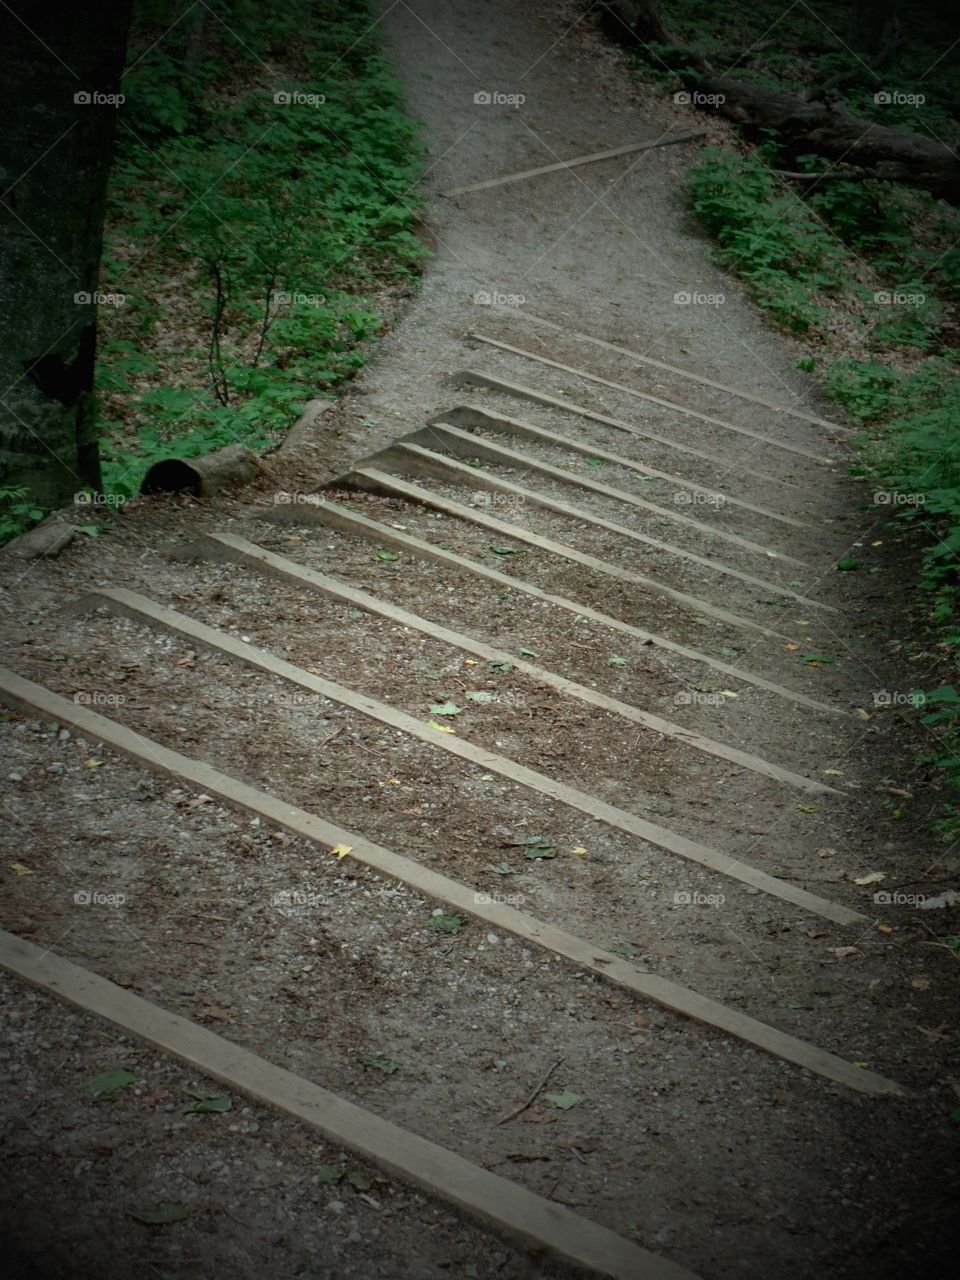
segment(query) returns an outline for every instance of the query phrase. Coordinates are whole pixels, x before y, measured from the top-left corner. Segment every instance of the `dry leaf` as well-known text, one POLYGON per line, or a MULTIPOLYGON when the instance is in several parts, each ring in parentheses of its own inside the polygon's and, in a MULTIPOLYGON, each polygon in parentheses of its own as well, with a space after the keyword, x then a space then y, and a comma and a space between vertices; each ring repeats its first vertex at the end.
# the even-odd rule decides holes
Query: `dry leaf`
POLYGON ((863 707, 858 707, 853 710, 854 716, 862 720, 867 721, 871 718, 867 711, 863 707))
POLYGON ((915 989, 920 990, 928 990, 931 984, 929 978, 923 977, 914 977, 911 981, 910 985, 915 989))
POLYGON ((340 861, 352 852, 352 846, 345 844, 338 844, 331 849, 332 854, 340 861))
POLYGON ((848 958, 859 953, 857 946, 844 946, 840 947, 827 949, 829 953, 833 955, 838 959, 848 958))
POLYGON ((25 876, 34 874, 32 870, 21 863, 15 862, 10 864, 10 869, 18 876, 25 876))
POLYGON ((575 846, 572 850, 573 853, 578 856, 587 856, 587 849, 583 846, 575 846))
POLYGON ((854 879, 854 883, 861 886, 864 886, 884 881, 886 877, 886 873, 880 872, 873 872, 854 879))
POLYGON ((441 724, 435 720, 430 720, 426 723, 431 727, 440 732, 448 734, 453 734, 456 732, 450 726, 441 724))

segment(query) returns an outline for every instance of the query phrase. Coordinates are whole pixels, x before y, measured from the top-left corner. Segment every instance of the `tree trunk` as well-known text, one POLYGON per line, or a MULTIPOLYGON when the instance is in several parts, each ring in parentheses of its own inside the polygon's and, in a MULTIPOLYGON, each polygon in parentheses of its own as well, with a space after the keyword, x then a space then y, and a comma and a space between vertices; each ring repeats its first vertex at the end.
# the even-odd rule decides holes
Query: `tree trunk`
POLYGON ((0 117, 4 122, 4 168, 0 173, 0 485, 25 486, 40 505, 54 507, 70 500, 81 487, 100 484, 99 455, 94 421, 92 388, 96 338, 96 300, 107 182, 112 156, 120 86, 132 0, 9 0, 0 7, 0 42, 6 58, 0 85, 0 117))

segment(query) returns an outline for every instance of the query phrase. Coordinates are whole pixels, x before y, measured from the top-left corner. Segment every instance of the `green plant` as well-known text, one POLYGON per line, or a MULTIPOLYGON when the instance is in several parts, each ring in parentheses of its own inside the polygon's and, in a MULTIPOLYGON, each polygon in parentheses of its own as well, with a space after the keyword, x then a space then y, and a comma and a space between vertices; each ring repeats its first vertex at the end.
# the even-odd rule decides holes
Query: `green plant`
POLYGON ((46 512, 29 498, 27 489, 23 487, 2 486, 0 490, 0 546, 18 536, 44 517, 46 512))

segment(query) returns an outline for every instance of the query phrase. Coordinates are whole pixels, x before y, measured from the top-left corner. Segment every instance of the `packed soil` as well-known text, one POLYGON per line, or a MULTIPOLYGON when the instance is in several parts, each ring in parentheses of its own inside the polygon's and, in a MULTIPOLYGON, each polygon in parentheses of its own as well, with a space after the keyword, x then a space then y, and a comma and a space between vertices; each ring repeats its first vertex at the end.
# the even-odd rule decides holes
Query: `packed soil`
MULTIPOLYGON (((793 418, 575 337, 584 332, 808 413, 836 417, 711 256, 685 213, 681 176, 694 148, 679 145, 451 199, 442 192, 493 176, 701 124, 687 108, 640 92, 581 6, 422 1, 381 7, 383 36, 429 143, 432 259, 420 294, 337 405, 302 424, 247 491, 208 502, 181 496, 148 498, 96 516, 101 531, 40 562, 0 556, 5 665, 70 700, 229 774, 472 889, 901 1083, 905 1097, 871 1097, 812 1074, 656 1004, 444 903, 118 755, 71 721, 2 712, 4 927, 676 1262, 706 1280, 892 1280, 941 1273, 955 1257, 956 1001, 959 857, 927 833, 941 795, 919 757, 928 743, 907 696, 925 674, 904 661, 907 621, 896 603, 910 572, 868 492, 848 474, 850 432, 793 418), (552 793, 557 782, 863 914, 863 923, 843 927, 704 867, 552 793), (242 642, 244 661, 105 608, 101 589, 127 588, 242 642), (527 458, 635 497, 596 493, 512 461, 471 458, 437 430, 416 436, 429 465, 387 447, 440 417, 527 458), (666 720, 664 733, 544 681, 546 671, 666 720), (283 576, 198 539, 225 533, 285 559, 283 576), (516 418, 622 462, 512 435, 497 418, 516 418), (565 409, 469 382, 468 369, 563 400, 565 409), (261 654, 331 682, 325 694, 263 670, 261 654), (416 501, 351 474, 360 465, 422 487, 416 501), (562 370, 471 340, 471 329, 568 366, 562 370), (736 764, 687 740, 690 731, 749 753, 736 764), (520 107, 473 101, 478 91, 524 95, 520 107), (684 291, 724 295, 719 307, 674 302, 684 291), (454 740, 493 753, 482 765, 455 754, 454 740), (339 512, 372 522, 348 532, 325 523, 339 512), (764 762, 793 770, 793 782, 768 777, 764 762), (350 707, 351 692, 377 701, 367 712, 350 707), (455 455, 472 474, 436 469, 455 455)), ((572 1273, 291 1119, 199 1076, 185 1064, 4 974, 1 1135, 8 1170, 0 1216, 14 1276, 112 1280, 113 1276, 557 1279, 572 1273), (91 1080, 122 1069, 130 1081, 100 1097, 91 1080), (200 1093, 223 1109, 188 1110, 200 1093)))

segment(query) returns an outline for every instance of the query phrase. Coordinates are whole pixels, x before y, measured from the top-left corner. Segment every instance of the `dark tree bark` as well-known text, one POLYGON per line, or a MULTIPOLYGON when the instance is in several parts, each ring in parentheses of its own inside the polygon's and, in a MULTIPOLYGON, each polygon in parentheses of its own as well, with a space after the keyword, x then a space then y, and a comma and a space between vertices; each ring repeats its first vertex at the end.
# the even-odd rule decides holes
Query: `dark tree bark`
POLYGON ((93 411, 92 383, 96 341, 96 303, 81 300, 96 295, 106 194, 118 107, 108 99, 119 93, 132 0, 7 0, 0 8, 2 167, 0 174, 0 463, 0 485, 25 485, 41 506, 60 506, 84 485, 99 486, 100 470, 93 411))
MULTIPOLYGON (((604 5, 603 26, 608 35, 629 47, 640 48, 654 44, 682 50, 682 63, 689 68, 689 84, 706 96, 718 95, 720 102, 707 108, 743 125, 777 129, 794 154, 811 152, 869 170, 870 176, 915 185, 956 204, 960 203, 960 163, 956 148, 924 134, 891 128, 854 115, 842 103, 830 99, 830 88, 837 89, 840 80, 811 88, 804 97, 721 75, 702 55, 687 47, 669 31, 662 16, 660 0, 610 0, 604 5)), ((880 62, 889 57, 895 32, 889 30, 877 56, 880 62)))

